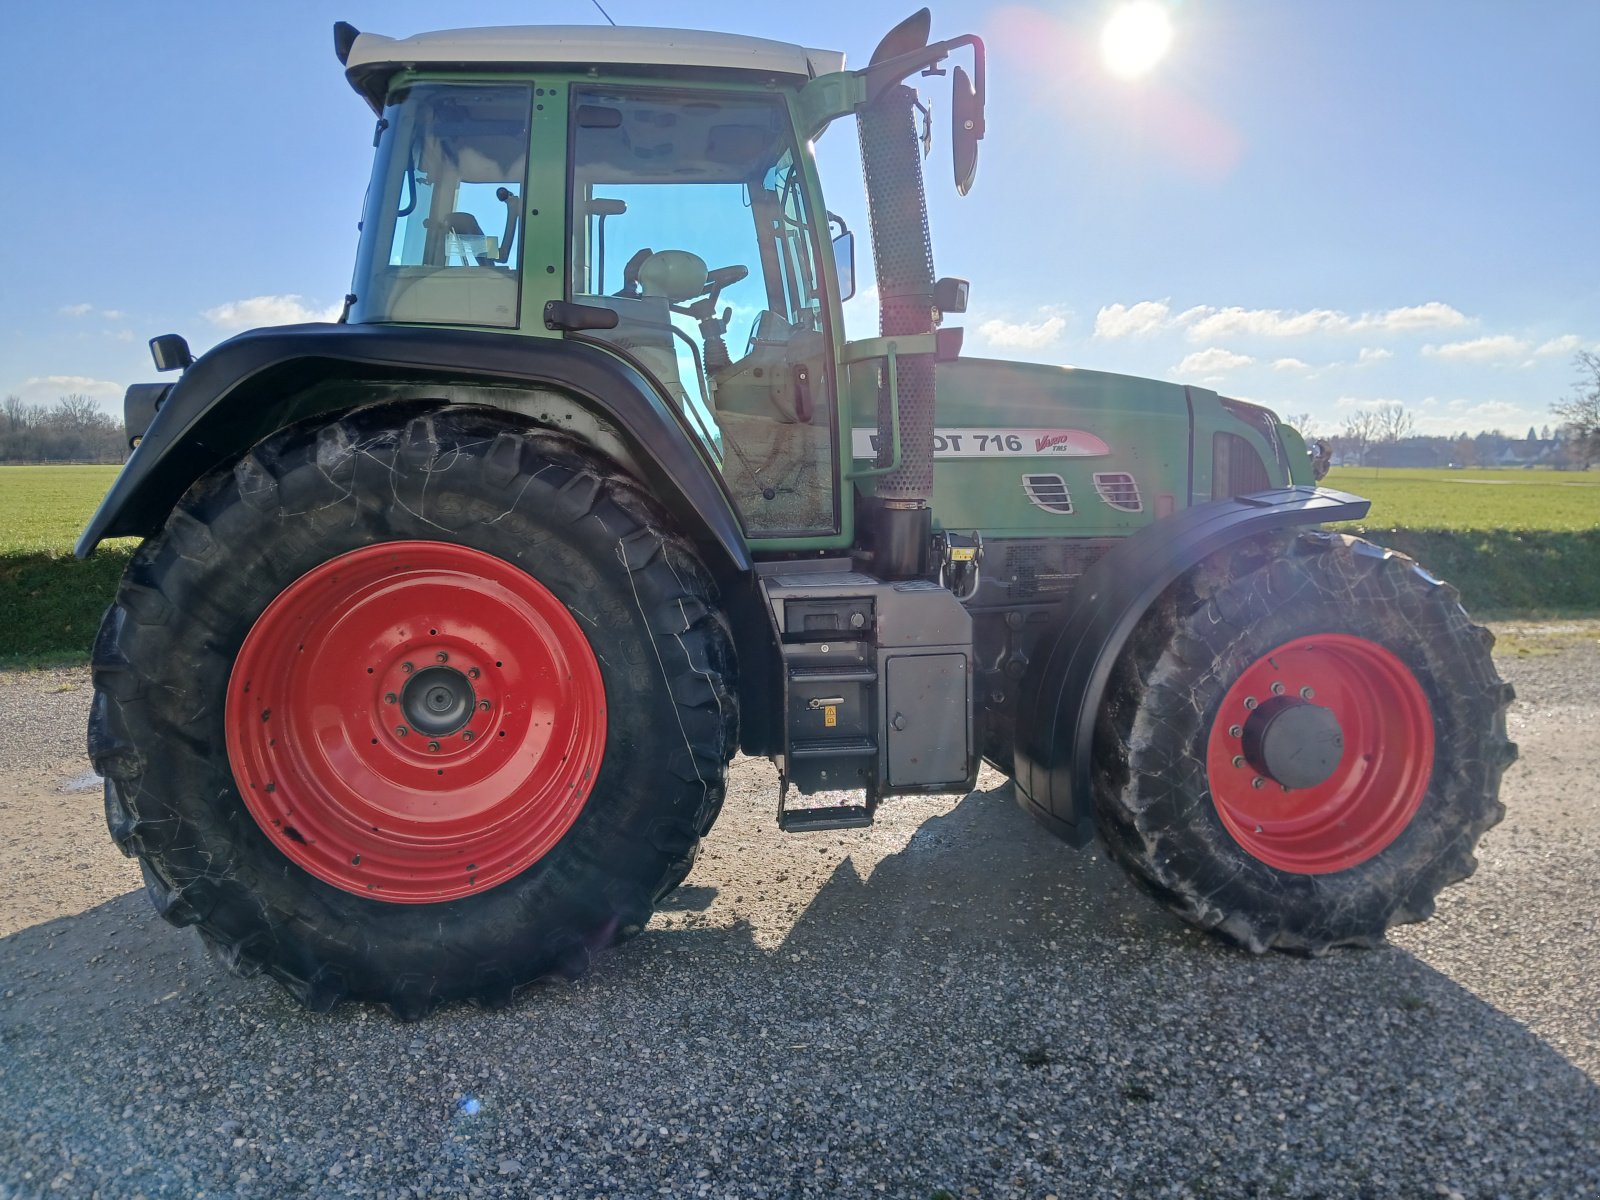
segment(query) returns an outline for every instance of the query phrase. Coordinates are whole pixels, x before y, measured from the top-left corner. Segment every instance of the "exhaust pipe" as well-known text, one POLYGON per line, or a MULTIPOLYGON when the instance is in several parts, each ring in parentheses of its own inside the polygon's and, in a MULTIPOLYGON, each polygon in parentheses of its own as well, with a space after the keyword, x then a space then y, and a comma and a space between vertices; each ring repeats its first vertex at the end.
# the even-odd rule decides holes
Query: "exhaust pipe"
MULTIPOLYGON (((880 334, 889 337, 934 333, 935 327, 933 260, 915 112, 916 91, 899 83, 886 89, 858 113, 858 127, 876 276, 880 292, 880 334)), ((863 513, 864 532, 878 576, 889 579, 925 576, 929 569, 933 475, 935 364, 931 355, 914 355, 898 362, 902 465, 877 480, 876 499, 863 513)), ((879 389, 879 429, 886 427, 890 404, 885 377, 879 389)))

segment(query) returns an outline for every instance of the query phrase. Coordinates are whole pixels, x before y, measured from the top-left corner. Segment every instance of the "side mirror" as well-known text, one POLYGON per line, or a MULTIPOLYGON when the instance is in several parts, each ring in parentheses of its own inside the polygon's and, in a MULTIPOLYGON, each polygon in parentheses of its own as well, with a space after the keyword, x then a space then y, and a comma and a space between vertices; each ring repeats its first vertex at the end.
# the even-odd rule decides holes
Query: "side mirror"
POLYGON ((853 232, 847 230, 834 238, 832 242, 835 266, 839 281, 841 303, 852 298, 855 293, 855 244, 853 232))
POLYGON ((984 135, 984 102, 963 67, 956 66, 952 73, 952 155, 955 184, 958 194, 967 195, 974 182, 977 168, 978 142, 984 135))
POLYGON ((195 360, 186 341, 180 334, 166 334, 151 339, 149 344, 155 367, 158 372, 187 369, 195 360))

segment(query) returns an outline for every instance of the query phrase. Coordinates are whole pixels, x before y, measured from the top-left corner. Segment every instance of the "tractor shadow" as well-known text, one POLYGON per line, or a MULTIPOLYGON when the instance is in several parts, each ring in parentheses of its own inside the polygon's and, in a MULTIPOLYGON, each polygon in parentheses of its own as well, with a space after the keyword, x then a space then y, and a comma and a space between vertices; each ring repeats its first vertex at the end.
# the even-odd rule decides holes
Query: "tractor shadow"
MULTIPOLYGON (((1539 1194, 1577 1194, 1600 1180, 1600 1087, 1524 1025, 1409 953, 1393 947, 1314 960, 1248 956, 1186 928, 1140 892, 1096 848, 1076 852, 1042 831, 1001 788, 972 793, 944 811, 886 806, 878 828, 841 834, 780 835, 754 806, 729 812, 660 924, 602 956, 582 980, 534 986, 507 1010, 453 1007, 411 1026, 356 1004, 322 1016, 302 1012, 268 982, 231 978, 190 933, 164 926, 139 891, 0 939, 0 1122, 0 1161, 49 1122, 27 1098, 49 1091, 52 1110, 77 1114, 61 1145, 95 1157, 95 1128, 116 1125, 131 1091, 161 1096, 174 1127, 231 1132, 187 1147, 186 1156, 226 1171, 236 1133, 250 1146, 330 1138, 320 1097, 360 1088, 361 1118, 331 1135, 335 1146, 360 1144, 362 1127, 436 1130, 442 1161, 494 1177, 500 1151, 467 1139, 463 1104, 511 1141, 556 1133, 577 1148, 595 1123, 658 1112, 648 1126, 701 1122, 682 1147, 649 1145, 697 1175, 712 1144, 741 1165, 721 1178, 783 1181, 772 1194, 827 1194, 796 1183, 793 1162, 866 1156, 895 1197, 974 1183, 982 1194, 1044 1194, 1089 1161, 1109 1194, 1420 1195, 1444 1183, 1468 1195, 1528 1194, 1518 1180, 1557 1180, 1539 1194), (780 929, 771 912, 793 906, 780 929)), ((640 1151, 623 1143, 577 1152, 584 1171, 625 1173, 640 1151)), ((159 1181, 160 1146, 131 1162, 125 1181, 159 1181)), ((316 1190, 285 1161, 275 1186, 316 1190)))

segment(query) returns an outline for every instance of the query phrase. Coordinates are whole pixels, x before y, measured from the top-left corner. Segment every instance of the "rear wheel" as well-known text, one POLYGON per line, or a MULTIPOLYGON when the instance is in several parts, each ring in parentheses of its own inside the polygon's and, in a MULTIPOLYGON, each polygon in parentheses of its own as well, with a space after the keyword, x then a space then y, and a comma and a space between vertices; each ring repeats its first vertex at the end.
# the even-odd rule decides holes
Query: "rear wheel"
POLYGON ((117 843, 140 860, 155 907, 173 924, 194 924, 223 961, 244 973, 265 970, 311 1008, 327 1008, 346 997, 373 1000, 414 1017, 451 998, 498 1002, 540 975, 582 971, 593 951, 643 926, 656 900, 685 876, 719 806, 736 732, 731 641, 706 570, 632 482, 568 437, 506 426, 504 415, 469 408, 365 409, 334 425, 279 434, 188 494, 163 531, 136 555, 97 641, 90 752, 107 781, 107 818, 117 843))
POLYGON ((1119 663, 1096 731, 1095 780, 1098 823, 1110 850, 1146 886, 1187 920, 1259 951, 1273 947, 1317 954, 1336 945, 1376 945, 1390 925, 1426 918, 1440 889, 1472 873, 1477 839, 1503 815, 1497 785, 1516 749, 1506 740, 1504 712, 1513 694, 1491 665, 1492 634, 1468 622, 1453 589, 1432 579, 1409 559, 1354 538, 1307 532, 1234 548, 1204 563, 1169 590, 1146 617, 1119 663))

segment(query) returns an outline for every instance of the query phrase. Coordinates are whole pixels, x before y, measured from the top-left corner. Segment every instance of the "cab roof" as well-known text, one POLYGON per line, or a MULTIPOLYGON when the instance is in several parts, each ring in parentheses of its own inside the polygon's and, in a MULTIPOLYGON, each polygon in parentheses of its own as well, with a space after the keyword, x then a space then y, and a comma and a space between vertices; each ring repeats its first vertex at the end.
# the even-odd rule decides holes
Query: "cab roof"
POLYGON ((381 107, 387 80, 398 70, 415 68, 507 70, 534 67, 646 66, 707 71, 739 70, 805 79, 844 70, 844 53, 740 35, 669 28, 549 25, 472 28, 424 33, 399 39, 363 32, 355 37, 344 60, 351 85, 375 108, 381 107))

